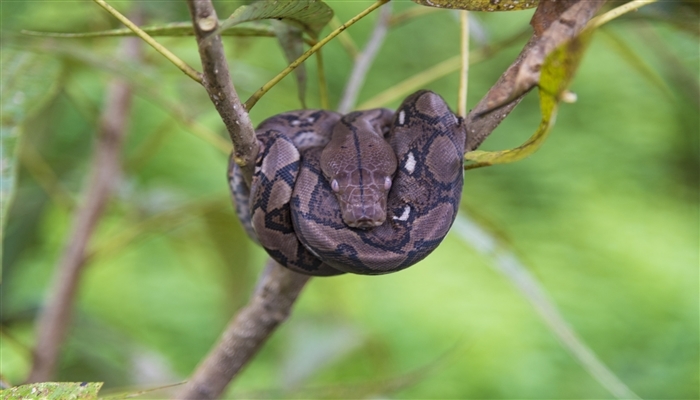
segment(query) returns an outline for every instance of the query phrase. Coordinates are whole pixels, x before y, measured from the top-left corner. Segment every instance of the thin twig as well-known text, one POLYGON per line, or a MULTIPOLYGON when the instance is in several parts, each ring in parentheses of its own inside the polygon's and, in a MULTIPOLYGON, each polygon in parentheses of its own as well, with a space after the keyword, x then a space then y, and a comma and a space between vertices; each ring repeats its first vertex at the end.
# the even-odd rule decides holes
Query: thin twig
POLYGON ((390 0, 377 0, 375 3, 333 31, 327 36, 321 40, 304 53, 296 60, 291 63, 275 77, 266 83, 252 95, 245 103, 246 109, 250 110, 264 94, 301 64, 309 57, 346 29, 364 17, 390 0))
POLYGON ((468 83, 469 63, 469 12, 465 10, 460 12, 461 32, 461 64, 459 89, 458 106, 458 115, 462 117, 466 116, 467 112, 468 83))
POLYGON ((154 39, 125 16, 112 7, 103 0, 92 0, 102 7, 130 29, 139 37, 152 47, 187 75, 198 83, 202 83, 202 78, 201 74, 160 44, 154 39))
POLYGON ((23 166, 47 195, 49 199, 63 210, 68 212, 74 208, 75 204, 75 200, 70 192, 62 185, 53 169, 37 150, 30 140, 23 140, 21 144, 21 150, 18 155, 23 166))
MULTIPOLYGON (((68 331, 71 321, 72 309, 85 260, 85 250, 108 200, 116 185, 120 172, 120 154, 126 131, 126 127, 132 96, 132 90, 127 81, 116 77, 109 86, 105 108, 101 121, 91 166, 92 175, 85 188, 85 201, 75 213, 72 234, 57 265, 44 307, 40 312, 36 323, 37 337, 32 368, 28 380, 30 382, 42 382, 51 380, 55 375, 60 350, 68 331)), ((140 40, 133 38, 124 39, 124 56, 133 60, 139 56, 140 40)))
POLYGON ((232 83, 220 36, 215 35, 219 22, 216 12, 210 0, 187 0, 192 19, 203 69, 203 84, 210 98, 221 117, 228 131, 234 147, 234 159, 241 168, 246 181, 250 182, 254 166, 254 162, 258 152, 258 144, 253 126, 248 113, 242 104, 232 83))
POLYGON ((578 336, 574 330, 570 327, 544 289, 513 252, 503 247, 496 238, 477 224, 461 213, 454 222, 453 231, 465 242, 469 244, 480 253, 491 259, 491 265, 506 276, 532 305, 551 331, 561 343, 584 368, 604 387, 618 399, 638 399, 640 398, 616 376, 578 336))
POLYGON ((429 7, 414 5, 414 6, 402 12, 395 14, 391 19, 389 23, 390 27, 394 28, 405 23, 412 21, 420 17, 436 12, 443 11, 439 8, 433 7, 429 7))
POLYGON ((299 274, 281 266, 274 261, 270 260, 248 305, 239 312, 226 329, 217 344, 199 366, 177 398, 202 400, 218 398, 230 382, 256 353, 277 327, 289 317, 293 304, 310 277, 305 275, 299 274))
MULTIPOLYGON (((427 84, 459 70, 461 65, 462 59, 462 55, 457 55, 435 65, 396 84, 362 103, 357 107, 360 109, 367 109, 385 106, 391 102, 404 97, 416 90, 425 87, 427 84)), ((529 32, 524 30, 519 33, 503 41, 490 46, 485 46, 473 51, 469 57, 470 64, 473 65, 483 61, 500 51, 522 40, 529 32)))
MULTIPOLYGON (((21 34, 31 36, 61 38, 95 38, 112 37, 137 36, 134 30, 127 28, 121 28, 92 32, 65 33, 63 32, 48 32, 24 30, 19 31, 21 34)), ((173 37, 194 36, 194 31, 190 22, 176 22, 155 26, 145 26, 138 28, 152 37, 173 37)), ((271 27, 265 25, 248 23, 245 27, 239 26, 233 26, 221 32, 221 36, 258 37, 277 37, 271 27)), ((311 39, 305 37, 306 42, 311 42, 311 39)))
POLYGON ((380 49, 386 35, 391 15, 391 3, 384 6, 378 16, 375 27, 362 52, 356 57, 352 71, 347 82, 338 107, 338 111, 342 114, 350 112, 355 105, 360 90, 364 83, 368 71, 380 49))
MULTIPOLYGON (((359 50, 355 42, 352 37, 347 31, 342 31, 338 36, 338 41, 352 59, 356 58, 359 53, 359 50)), ((342 24, 336 15, 334 15, 328 24, 330 28, 334 30, 340 27, 342 24)))
POLYGON ((595 29, 608 22, 618 17, 627 13, 635 10, 643 6, 656 2, 658 0, 635 0, 624 4, 609 11, 597 17, 590 20, 586 28, 589 29, 595 29))

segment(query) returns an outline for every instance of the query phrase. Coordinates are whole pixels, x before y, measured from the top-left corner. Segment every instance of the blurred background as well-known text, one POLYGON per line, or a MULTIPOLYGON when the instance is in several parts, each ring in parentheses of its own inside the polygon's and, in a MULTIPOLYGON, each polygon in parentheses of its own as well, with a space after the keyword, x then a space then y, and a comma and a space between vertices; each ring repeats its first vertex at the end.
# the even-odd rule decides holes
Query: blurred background
MULTIPOLYGON (((19 30, 86 32, 122 27, 113 17, 91 2, 2 2, 2 57, 13 51, 33 51, 36 61, 23 71, 47 94, 23 124, 15 198, 6 216, 2 258, 0 367, 3 379, 17 385, 27 377, 35 335, 34 321, 71 228, 71 218, 83 192, 107 84, 120 75, 136 87, 123 156, 123 175, 90 243, 73 322, 61 356, 59 381, 104 381, 103 394, 168 385, 186 379, 251 293, 267 256, 246 237, 233 212, 226 179, 227 157, 227 134, 204 90, 147 46, 139 63, 116 55, 120 38, 60 39, 18 37, 19 30), (201 132, 214 131, 214 139, 202 139, 201 132)), ((538 152, 522 162, 467 171, 461 210, 512 252, 540 283, 572 329, 616 376, 643 399, 698 399, 699 331, 699 51, 697 2, 664 1, 610 23, 596 33, 571 88, 578 102, 562 105, 552 135, 538 152)), ((302 294, 289 321, 278 330, 227 392, 237 398, 610 398, 614 397, 575 360, 509 278, 494 267, 494 259, 481 253, 453 231, 430 257, 405 271, 384 276, 346 276, 313 279, 302 294)), ((359 104, 459 53, 459 20, 456 12, 437 10, 392 27, 360 93, 359 104)), ((235 86, 243 100, 287 65, 275 38, 228 38, 224 40, 235 86)), ((472 49, 492 46, 526 31, 533 10, 503 13, 471 12, 472 49)), ((540 118, 537 94, 532 92, 481 147, 488 151, 516 147, 534 133, 540 118)), ((527 38, 523 38, 470 68, 469 107, 474 105, 514 59, 527 38)), ((140 6, 147 25, 190 20, 185 1, 118 1, 113 6, 126 13, 140 6)), ((294 79, 290 75, 262 98, 250 114, 255 124, 276 113, 300 108, 294 79)), ((332 108, 336 106, 352 67, 352 58, 336 39, 323 52, 332 108)), ((162 37, 157 40, 197 69, 201 69, 194 37, 162 37)), ((455 71, 426 85, 456 107, 458 77, 455 71)), ((340 21, 346 21, 372 3, 367 1, 327 1, 340 21)), ((347 30, 360 48, 374 27, 374 14, 347 30)), ((308 107, 319 107, 316 62, 309 61, 308 107)), ((215 1, 221 19, 245 2, 215 1)), ((394 1, 394 15, 420 7, 410 1, 394 1)), ((9 74, 3 66, 3 97, 11 96, 9 74)), ((165 398, 168 390, 146 394, 143 398, 165 398)), ((395 109, 401 97, 383 105, 395 109)))

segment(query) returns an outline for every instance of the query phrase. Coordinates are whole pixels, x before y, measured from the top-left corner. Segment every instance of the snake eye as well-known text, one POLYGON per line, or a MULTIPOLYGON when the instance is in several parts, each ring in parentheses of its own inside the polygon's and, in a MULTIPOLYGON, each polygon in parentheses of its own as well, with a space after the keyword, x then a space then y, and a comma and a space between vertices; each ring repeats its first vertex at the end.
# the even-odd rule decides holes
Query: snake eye
POLYGON ((335 179, 333 179, 331 183, 331 187, 334 192, 338 192, 339 190, 339 185, 337 180, 335 179))
POLYGON ((392 185, 392 182, 391 178, 387 176, 385 179, 384 186, 385 190, 389 190, 390 189, 392 185))

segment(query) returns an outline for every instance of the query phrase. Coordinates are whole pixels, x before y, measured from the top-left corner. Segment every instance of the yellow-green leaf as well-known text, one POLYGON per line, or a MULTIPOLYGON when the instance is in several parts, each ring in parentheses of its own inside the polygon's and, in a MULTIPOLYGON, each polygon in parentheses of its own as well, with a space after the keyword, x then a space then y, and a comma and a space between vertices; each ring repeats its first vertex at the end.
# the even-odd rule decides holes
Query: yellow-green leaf
POLYGON ((532 136, 523 144, 513 149, 498 151, 485 151, 475 150, 465 154, 465 160, 473 162, 464 168, 471 169, 496 164, 511 163, 525 158, 540 148, 549 134, 555 121, 559 102, 562 94, 566 89, 571 81, 578 66, 590 38, 591 31, 584 31, 577 37, 565 43, 557 48, 546 57, 541 72, 539 84, 540 106, 542 118, 538 128, 532 136))
POLYGON ((475 11, 485 11, 489 12, 500 11, 508 11, 523 10, 533 8, 537 6, 539 0, 413 0, 415 3, 426 6, 441 8, 466 10, 475 11))
POLYGON ((304 31, 308 33, 311 37, 316 38, 323 27, 329 22, 333 15, 333 10, 323 2, 319 0, 260 0, 248 5, 242 6, 235 10, 233 14, 225 21, 221 25, 218 31, 222 31, 238 24, 249 21, 268 19, 276 19, 297 25, 304 31))
POLYGON ((99 391, 103 384, 102 382, 91 383, 85 382, 44 382, 19 386, 0 391, 0 397, 4 400, 27 400, 31 399, 54 400, 96 400, 99 391))

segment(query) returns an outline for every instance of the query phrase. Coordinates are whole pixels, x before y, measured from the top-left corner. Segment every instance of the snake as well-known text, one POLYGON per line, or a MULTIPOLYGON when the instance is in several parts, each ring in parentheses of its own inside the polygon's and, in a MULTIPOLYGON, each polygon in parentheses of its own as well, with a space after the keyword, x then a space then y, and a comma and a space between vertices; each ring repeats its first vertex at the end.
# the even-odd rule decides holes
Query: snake
POLYGON ((312 276, 331 276, 347 273, 377 275, 400 271, 427 257, 445 238, 457 214, 463 189, 463 158, 467 132, 462 118, 454 114, 441 96, 429 90, 421 90, 406 97, 396 111, 380 108, 352 112, 344 115, 329 110, 311 109, 284 112, 264 120, 256 129, 259 151, 250 185, 246 184, 240 169, 231 157, 228 172, 229 182, 237 214, 249 236, 259 243, 274 260, 293 271, 312 276))

